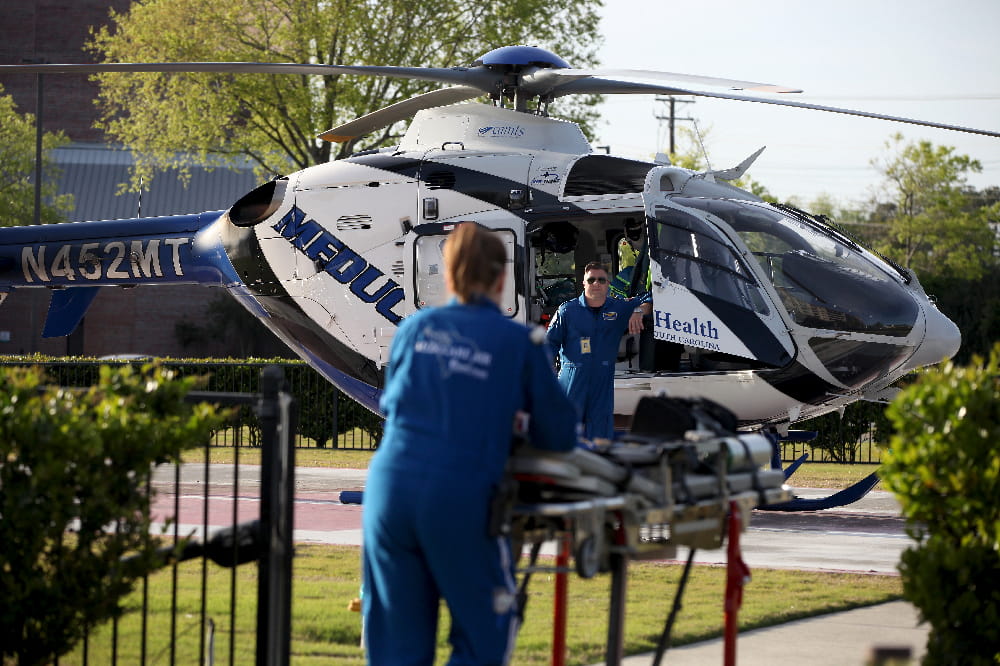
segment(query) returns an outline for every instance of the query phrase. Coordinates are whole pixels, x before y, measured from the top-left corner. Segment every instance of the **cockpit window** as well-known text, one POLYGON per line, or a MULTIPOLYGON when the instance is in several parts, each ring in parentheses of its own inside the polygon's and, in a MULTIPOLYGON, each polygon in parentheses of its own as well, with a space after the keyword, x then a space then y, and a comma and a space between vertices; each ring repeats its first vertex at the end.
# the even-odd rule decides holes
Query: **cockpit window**
POLYGON ((768 314, 769 308, 756 280, 723 236, 706 222, 684 211, 668 207, 657 207, 656 212, 655 237, 651 244, 651 258, 658 263, 665 278, 696 292, 710 295, 747 310, 768 314))
POLYGON ((919 312, 916 302, 894 277, 863 253, 860 249, 820 226, 787 216, 765 204, 708 199, 678 198, 675 202, 710 213, 737 233, 771 280, 783 304, 796 323, 812 328, 906 337, 915 323, 919 312))

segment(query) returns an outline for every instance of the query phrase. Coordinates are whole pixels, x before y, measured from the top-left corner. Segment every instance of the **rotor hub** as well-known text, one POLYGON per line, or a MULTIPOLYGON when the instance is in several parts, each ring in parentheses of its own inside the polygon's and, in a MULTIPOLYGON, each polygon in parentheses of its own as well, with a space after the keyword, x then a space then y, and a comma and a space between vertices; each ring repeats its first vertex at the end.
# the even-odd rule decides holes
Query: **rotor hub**
POLYGON ((484 66, 491 69, 506 72, 518 72, 527 67, 535 67, 543 69, 567 69, 571 67, 566 61, 547 50, 537 47, 521 45, 496 48, 481 56, 474 62, 472 66, 484 66))

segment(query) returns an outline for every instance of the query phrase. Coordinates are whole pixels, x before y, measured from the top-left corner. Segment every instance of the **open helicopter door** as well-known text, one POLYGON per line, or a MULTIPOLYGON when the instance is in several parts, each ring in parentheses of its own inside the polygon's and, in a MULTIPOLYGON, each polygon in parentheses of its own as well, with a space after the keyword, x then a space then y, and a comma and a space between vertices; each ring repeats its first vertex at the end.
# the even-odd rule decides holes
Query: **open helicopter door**
POLYGON ((782 367, 794 357, 794 346, 787 328, 733 242, 701 211, 685 207, 671 200, 671 195, 676 195, 670 180, 671 167, 656 167, 647 174, 643 195, 648 237, 651 287, 653 302, 654 338, 658 341, 680 344, 721 360, 730 355, 752 360, 771 367, 782 367))

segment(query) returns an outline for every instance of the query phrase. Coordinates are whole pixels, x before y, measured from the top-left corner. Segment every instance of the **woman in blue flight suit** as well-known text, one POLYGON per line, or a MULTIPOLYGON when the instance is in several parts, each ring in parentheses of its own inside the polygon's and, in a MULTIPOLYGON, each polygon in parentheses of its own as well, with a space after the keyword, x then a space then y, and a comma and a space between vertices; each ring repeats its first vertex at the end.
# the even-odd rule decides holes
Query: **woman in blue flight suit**
POLYGON ((489 535, 490 498, 504 475, 516 412, 530 413, 529 434, 533 447, 567 451, 575 446, 575 412, 555 378, 542 329, 532 330, 505 317, 499 309, 508 257, 500 239, 475 223, 464 223, 449 235, 444 250, 446 286, 456 297, 445 307, 424 309, 403 320, 392 342, 386 387, 380 405, 386 416, 384 435, 369 468, 363 506, 364 617, 367 654, 370 664, 433 664, 440 597, 446 601, 451 617, 452 664, 506 664, 517 630, 513 565, 508 538, 489 535))
POLYGON ((561 304, 549 325, 546 336, 553 353, 558 353, 560 362, 558 380, 577 409, 579 417, 584 426, 584 436, 588 439, 613 437, 614 371, 620 342, 624 333, 638 333, 643 329, 642 315, 652 310, 646 295, 623 300, 608 297, 609 282, 607 270, 599 262, 590 262, 584 269, 583 293, 577 298, 561 304))

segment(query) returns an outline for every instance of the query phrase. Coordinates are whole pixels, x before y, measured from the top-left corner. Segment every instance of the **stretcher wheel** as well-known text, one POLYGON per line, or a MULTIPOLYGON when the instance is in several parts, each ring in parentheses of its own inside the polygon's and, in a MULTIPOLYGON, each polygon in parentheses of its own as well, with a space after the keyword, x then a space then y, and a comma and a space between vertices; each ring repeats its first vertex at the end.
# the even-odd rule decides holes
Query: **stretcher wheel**
POLYGON ((581 541, 576 547, 574 555, 576 573, 582 578, 587 579, 594 577, 598 573, 599 567, 599 560, 596 540, 594 536, 590 535, 581 541))

